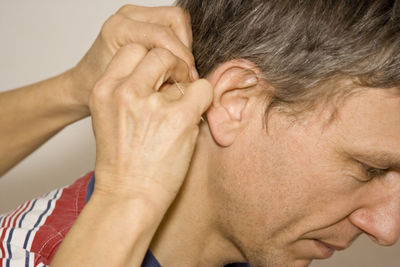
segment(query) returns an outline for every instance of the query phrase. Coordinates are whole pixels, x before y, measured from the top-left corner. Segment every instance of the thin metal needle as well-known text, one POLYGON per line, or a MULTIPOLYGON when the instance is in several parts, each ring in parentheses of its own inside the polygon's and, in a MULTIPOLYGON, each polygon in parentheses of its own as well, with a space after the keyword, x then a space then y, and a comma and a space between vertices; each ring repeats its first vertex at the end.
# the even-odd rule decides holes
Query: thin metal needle
MULTIPOLYGON (((182 95, 185 95, 184 90, 181 86, 174 78, 174 77, 171 76, 172 79, 174 83, 182 95)), ((156 54, 162 65, 166 68, 166 67, 161 58, 156 51, 155 49, 154 51, 156 54)), ((201 115, 200 119, 202 122, 206 122, 204 118, 203 119, 203 115, 201 115)))

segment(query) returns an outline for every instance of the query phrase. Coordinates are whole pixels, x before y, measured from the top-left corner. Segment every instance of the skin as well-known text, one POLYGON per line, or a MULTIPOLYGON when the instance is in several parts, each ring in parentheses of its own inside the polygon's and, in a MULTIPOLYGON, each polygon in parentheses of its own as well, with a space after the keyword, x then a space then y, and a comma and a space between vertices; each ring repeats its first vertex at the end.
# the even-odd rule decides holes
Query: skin
POLYGON ((190 162, 198 134, 200 118, 211 102, 212 88, 207 81, 201 79, 193 82, 190 77, 190 71, 186 63, 166 49, 158 48, 147 50, 144 46, 137 44, 130 44, 119 50, 101 79, 96 83, 90 101, 97 150, 96 157, 96 181, 93 194, 59 248, 52 262, 52 266, 140 266, 154 233, 181 186, 190 162), (172 80, 186 83, 184 96, 175 86, 167 83, 172 80))
MULTIPOLYGON (((96 160, 96 184, 93 196, 58 251, 51 266, 139 266, 145 252, 149 245, 162 266, 220 266, 231 262, 250 261, 253 266, 306 266, 315 258, 328 258, 333 251, 321 242, 328 243, 330 247, 345 248, 360 234, 367 233, 378 244, 391 245, 398 239, 400 228, 400 210, 399 157, 394 154, 399 150, 400 118, 400 99, 387 90, 364 89, 362 93, 350 97, 339 109, 338 118, 326 127, 329 109, 322 107, 310 113, 307 119, 296 121, 276 111, 268 119, 268 134, 262 124, 265 100, 260 93, 265 84, 256 78, 260 75, 251 63, 239 60, 222 64, 207 78, 214 88, 212 104, 207 112, 208 124, 201 124, 199 137, 196 144, 198 118, 211 101, 209 84, 205 80, 192 83, 196 75, 190 75, 192 62, 174 53, 174 46, 166 45, 167 50, 154 50, 154 44, 163 44, 160 39, 138 38, 113 39, 114 25, 123 25, 123 29, 138 29, 146 26, 141 19, 145 11, 133 12, 128 6, 122 9, 107 22, 94 45, 69 78, 81 73, 88 78, 85 85, 67 87, 75 90, 63 90, 83 117, 89 106, 92 112, 98 152, 96 160), (378 178, 370 179, 360 163, 389 170, 378 178), (171 82, 170 77, 185 83, 186 94, 183 98, 173 86, 163 86, 164 82, 171 82), (91 92, 92 86, 117 50, 121 49, 106 73, 91 92), (121 40, 142 44, 119 46, 121 40), (393 159, 388 162, 388 156, 377 158, 378 152, 389 154, 393 159), (88 249, 78 251, 76 244, 88 249), (151 90, 159 90, 159 95, 151 90)), ((16 158, 22 157, 75 118, 67 120, 39 135, 46 136, 16 158)), ((20 99, 29 92, 46 92, 29 87, 14 94, 3 95, 3 99, 20 99)), ((160 29, 158 18, 166 13, 163 9, 158 16, 151 16, 149 23, 156 24, 155 28, 160 29)), ((163 37, 171 36, 168 23, 162 27, 163 37)), ((191 38, 185 39, 176 31, 178 38, 189 47, 191 38)), ((52 87, 50 82, 35 88, 52 87)), ((12 166, 17 159, 7 165, 12 166)))
POLYGON ((295 121, 283 113, 274 111, 268 119, 268 134, 263 123, 265 100, 255 93, 260 89, 260 84, 242 90, 238 85, 238 73, 227 75, 233 66, 246 70, 255 70, 240 62, 229 62, 223 64, 207 78, 214 86, 214 100, 207 113, 208 124, 202 126, 194 158, 183 187, 153 239, 151 249, 162 266, 220 266, 232 262, 249 262, 254 266, 308 266, 313 259, 324 259, 330 257, 335 251, 347 248, 361 234, 366 234, 379 245, 392 245, 397 241, 400 230, 400 158, 398 152, 400 148, 400 97, 394 93, 399 89, 373 89, 361 88, 360 92, 349 97, 339 106, 336 119, 327 125, 332 108, 320 106, 300 120, 295 121), (364 165, 387 170, 376 177, 367 173, 364 165), (391 156, 392 160, 378 155, 384 152, 391 156), (240 103, 239 98, 246 98, 246 104, 240 103))
POLYGON ((51 264, 53 266, 140 266, 152 238, 165 213, 180 189, 186 174, 198 135, 200 118, 210 104, 212 97, 211 85, 204 79, 198 80, 198 75, 193 69, 193 62, 181 55, 189 50, 191 42, 191 34, 188 15, 180 9, 159 8, 149 9, 129 6, 123 8, 104 25, 100 39, 115 32, 115 23, 120 24, 122 29, 136 31, 137 42, 129 43, 118 50, 104 73, 96 83, 90 94, 88 105, 92 115, 93 127, 96 140, 96 181, 93 194, 59 248, 51 264), (148 32, 161 28, 164 33, 159 41, 155 32, 151 40, 161 42, 172 33, 175 39, 166 43, 169 49, 158 47, 154 48, 153 43, 149 43, 148 32), (128 27, 126 15, 135 16, 139 19, 147 18, 153 25, 140 22, 130 23, 135 27, 128 27), (175 26, 184 24, 184 31, 188 47, 184 47, 179 39, 182 32, 176 31, 175 26), (174 82, 182 83, 185 91, 182 95, 174 82), (168 26, 159 26, 165 22, 168 26), (174 53, 174 47, 179 52, 174 53))
POLYGON ((377 243, 383 245, 393 245, 399 236, 400 226, 400 179, 399 169, 392 169, 386 174, 378 178, 369 179, 359 162, 378 168, 391 168, 390 163, 379 162, 378 159, 366 161, 367 156, 376 157, 379 151, 390 153, 399 164, 398 156, 400 128, 399 124, 400 98, 392 96, 383 91, 365 90, 366 92, 351 98, 340 108, 339 118, 326 128, 323 127, 327 116, 316 113, 306 120, 291 125, 284 116, 276 114, 271 117, 270 126, 270 135, 265 135, 259 125, 251 123, 248 130, 238 140, 238 145, 223 153, 231 154, 228 160, 217 161, 216 164, 226 166, 223 172, 219 171, 212 181, 216 181, 213 193, 220 206, 223 229, 231 234, 231 238, 241 249, 248 260, 255 266, 305 266, 313 259, 321 259, 329 257, 332 253, 320 250, 314 240, 319 240, 342 249, 346 248, 362 233, 366 233, 377 243), (247 157, 236 157, 241 154, 247 157))
POLYGON ((0 175, 4 173, 67 125, 91 114, 96 138, 96 184, 93 196, 59 249, 51 266, 139 266, 151 239, 166 210, 175 197, 185 177, 197 137, 200 117, 211 101, 211 87, 207 81, 198 79, 191 50, 192 40, 189 15, 178 7, 158 7, 152 8, 126 5, 107 20, 93 45, 79 63, 70 70, 51 79, 0 94, 0 123, 4 126, 0 132, 0 175), (177 87, 171 85, 172 81, 186 83, 183 97, 177 87), (77 251, 77 242, 87 249, 77 251), (108 231, 112 228, 122 230, 117 233, 108 231), (176 120, 177 114, 181 114, 181 120, 176 120), (176 155, 174 159, 168 157, 172 154, 176 155), (110 215, 104 219, 104 214, 110 215))
POLYGON ((67 71, 50 79, 9 91, 0 93, 0 125, 2 125, 0 132, 0 177, 18 163, 66 126, 90 115, 89 108, 89 99, 96 81, 100 78, 113 57, 120 48, 131 43, 138 43, 149 49, 157 47, 167 49, 180 58, 188 65, 192 78, 199 78, 194 66, 194 59, 191 50, 192 35, 190 24, 190 17, 182 9, 175 7, 143 7, 131 5, 127 5, 122 7, 106 21, 99 34, 92 46, 78 64, 67 71))

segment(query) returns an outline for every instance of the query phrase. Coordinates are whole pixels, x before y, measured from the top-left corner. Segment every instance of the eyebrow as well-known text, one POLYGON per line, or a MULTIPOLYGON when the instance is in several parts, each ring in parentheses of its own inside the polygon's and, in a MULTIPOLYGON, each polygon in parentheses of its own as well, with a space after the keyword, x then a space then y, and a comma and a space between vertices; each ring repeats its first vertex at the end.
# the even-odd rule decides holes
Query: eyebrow
POLYGON ((351 157, 355 159, 364 163, 374 165, 379 165, 377 166, 371 166, 374 167, 381 167, 394 169, 400 171, 400 153, 393 153, 385 151, 376 151, 368 150, 370 151, 360 152, 348 153, 351 157))

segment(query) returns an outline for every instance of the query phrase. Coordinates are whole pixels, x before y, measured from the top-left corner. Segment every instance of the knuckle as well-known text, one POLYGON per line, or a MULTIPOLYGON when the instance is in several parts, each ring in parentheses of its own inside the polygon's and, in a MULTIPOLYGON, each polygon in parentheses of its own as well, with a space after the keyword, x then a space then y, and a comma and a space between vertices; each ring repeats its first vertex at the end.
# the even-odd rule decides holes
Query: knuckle
POLYGON ((142 45, 137 43, 130 43, 124 46, 120 49, 120 53, 129 56, 140 57, 146 55, 146 54, 148 51, 145 46, 142 45))
POLYGON ((188 67, 193 66, 195 66, 195 60, 193 55, 188 51, 186 52, 185 52, 181 55, 180 55, 179 59, 183 60, 187 65, 188 67))
POLYGON ((124 106, 128 106, 131 105, 134 97, 134 90, 132 90, 132 87, 125 84, 121 86, 114 91, 114 96, 119 104, 120 105, 124 106))
POLYGON ((93 105, 101 104, 105 102, 108 97, 109 92, 110 90, 111 84, 110 80, 106 77, 102 77, 96 82, 90 96, 90 103, 93 105))
POLYGON ((130 4, 126 4, 122 6, 121 6, 117 12, 115 13, 120 14, 126 14, 135 10, 136 6, 130 4))
POLYGON ((174 47, 178 44, 181 49, 178 51, 174 51, 177 53, 187 62, 192 65, 194 65, 195 60, 193 54, 187 49, 182 45, 182 46, 177 43, 179 43, 179 39, 171 28, 167 26, 158 26, 157 33, 159 37, 157 41, 157 47, 173 48, 174 47))
POLYGON ((181 7, 172 7, 174 11, 173 11, 175 14, 175 18, 177 22, 182 23, 186 23, 190 22, 190 16, 189 12, 185 9, 181 7))
POLYGON ((179 39, 176 36, 174 31, 169 27, 165 26, 161 26, 159 29, 159 33, 160 37, 158 40, 158 44, 157 46, 161 47, 170 48, 174 47, 178 44, 180 48, 180 50, 174 52, 179 53, 180 57, 188 63, 192 65, 194 65, 195 60, 193 54, 186 47, 179 45, 179 39))
POLYGON ((188 14, 188 13, 184 8, 177 6, 171 7, 172 11, 173 12, 174 12, 175 17, 179 19, 186 19, 188 14))
POLYGON ((193 66, 195 66, 195 59, 192 53, 188 52, 186 54, 186 59, 189 64, 193 66))
POLYGON ((107 39, 114 34, 115 30, 119 27, 117 26, 123 23, 124 19, 124 17, 118 14, 113 14, 115 15, 110 16, 103 25, 101 31, 101 37, 102 35, 103 39, 107 39))
POLYGON ((155 94, 151 94, 148 98, 148 101, 147 106, 149 110, 149 111, 154 112, 159 114, 164 110, 160 108, 164 105, 163 100, 160 94, 158 93, 153 93, 155 94))
POLYGON ((94 95, 95 94, 99 94, 101 95, 102 93, 107 91, 111 84, 110 79, 107 78, 106 75, 102 77, 95 83, 93 90, 94 95))

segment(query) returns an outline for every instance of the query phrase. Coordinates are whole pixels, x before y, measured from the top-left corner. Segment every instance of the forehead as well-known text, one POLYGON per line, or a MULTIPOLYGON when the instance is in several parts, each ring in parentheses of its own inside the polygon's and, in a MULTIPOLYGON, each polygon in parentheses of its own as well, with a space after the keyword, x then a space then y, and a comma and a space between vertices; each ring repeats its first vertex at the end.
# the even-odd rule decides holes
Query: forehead
POLYGON ((346 144, 356 149, 376 151, 379 150, 396 152, 400 151, 400 98, 399 89, 366 89, 354 95, 348 97, 338 109, 337 115, 335 120, 330 127, 333 127, 338 137, 346 144))

